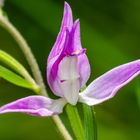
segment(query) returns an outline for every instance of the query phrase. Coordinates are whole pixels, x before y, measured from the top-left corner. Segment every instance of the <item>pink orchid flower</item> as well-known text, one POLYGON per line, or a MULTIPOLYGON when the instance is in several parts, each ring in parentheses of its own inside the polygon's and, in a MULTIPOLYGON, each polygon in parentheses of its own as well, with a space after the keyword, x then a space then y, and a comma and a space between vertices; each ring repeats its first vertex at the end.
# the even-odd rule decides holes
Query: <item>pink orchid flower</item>
POLYGON ((140 74, 140 59, 117 67, 111 70, 93 81, 85 90, 80 93, 80 89, 84 86, 89 78, 90 74, 90 67, 86 53, 85 49, 82 48, 80 38, 80 24, 79 20, 73 21, 72 12, 70 6, 65 2, 64 10, 64 14, 59 34, 53 47, 50 53, 48 58, 47 69, 47 77, 48 83, 51 89, 55 95, 61 98, 54 100, 47 97, 41 96, 31 96, 17 100, 13 102, 3 106, 0 109, 0 113, 17 112, 21 112, 26 113, 31 115, 42 116, 51 116, 57 114, 62 113, 64 106, 68 103, 74 105, 78 104, 76 102, 81 102, 91 106, 101 103, 115 96, 118 90, 124 86, 128 83, 138 75, 140 74))

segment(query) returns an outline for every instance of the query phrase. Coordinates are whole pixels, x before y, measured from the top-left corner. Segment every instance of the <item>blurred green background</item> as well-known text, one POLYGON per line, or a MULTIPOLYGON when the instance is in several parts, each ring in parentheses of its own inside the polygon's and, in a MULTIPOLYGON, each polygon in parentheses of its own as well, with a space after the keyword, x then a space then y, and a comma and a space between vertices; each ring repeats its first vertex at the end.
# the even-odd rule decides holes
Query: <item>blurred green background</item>
MULTIPOLYGON (((85 0, 70 0, 68 1, 72 8, 75 19, 80 17, 81 25, 81 32, 82 44, 84 48, 87 48, 87 53, 91 66, 91 77, 88 83, 98 76, 110 69, 118 65, 140 58, 140 0, 85 0)), ((60 26, 63 10, 64 0, 6 0, 4 9, 7 13, 10 20, 18 29, 26 39, 36 57, 45 80, 45 70, 47 57, 56 38, 60 26)), ((99 105, 95 107, 95 109, 98 127, 98 140, 140 140, 140 134, 140 86, 138 78, 119 91, 115 98, 99 105)), ((28 116, 24 114, 8 114, 0 115, 0 140, 59 140, 61 138, 50 118, 44 118, 28 116)), ((16 99, 34 94, 33 92, 13 85, 0 78, 0 106, 16 99)), ((8 52, 16 58, 29 69, 28 65, 22 53, 16 43, 8 33, 4 29, 0 28, 0 48, 8 52)), ((69 128, 69 123, 65 114, 61 115, 61 116, 69 128)))

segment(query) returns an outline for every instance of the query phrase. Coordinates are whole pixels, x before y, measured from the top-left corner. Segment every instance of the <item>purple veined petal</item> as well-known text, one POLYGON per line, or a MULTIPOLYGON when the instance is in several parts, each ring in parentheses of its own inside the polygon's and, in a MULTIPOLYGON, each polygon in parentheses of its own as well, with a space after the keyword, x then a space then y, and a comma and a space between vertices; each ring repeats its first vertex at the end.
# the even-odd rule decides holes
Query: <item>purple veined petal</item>
POLYGON ((80 23, 79 19, 75 21, 72 28, 71 33, 70 31, 68 41, 65 47, 65 51, 62 53, 64 53, 68 56, 77 55, 78 57, 78 70, 80 75, 79 80, 80 78, 80 87, 84 86, 89 78, 90 74, 90 65, 87 57, 85 53, 85 49, 83 49, 81 45, 80 32, 80 23))
POLYGON ((118 90, 127 84, 137 76, 140 74, 140 60, 136 60, 136 61, 131 62, 120 66, 115 68, 104 74, 95 80, 81 93, 80 94, 79 101, 85 103, 89 105, 95 105, 103 102, 111 98, 116 94, 118 90))
POLYGON ((59 80, 57 75, 58 71, 58 67, 60 62, 63 58, 64 57, 66 48, 68 43, 69 37, 69 32, 68 30, 64 31, 66 32, 66 36, 63 50, 61 52, 58 56, 56 56, 50 60, 48 61, 47 68, 47 79, 49 86, 55 95, 62 97, 63 97, 63 94, 59 86, 60 84, 60 80, 59 80))
POLYGON ((69 37, 69 41, 68 45, 66 49, 67 53, 67 55, 71 55, 71 53, 75 52, 75 53, 80 50, 82 49, 81 41, 80 36, 80 22, 78 18, 74 23, 71 30, 69 31, 70 33, 69 37))
POLYGON ((63 97, 62 92, 61 94, 61 89, 59 87, 59 82, 61 82, 57 79, 57 75, 58 65, 60 62, 62 60, 65 48, 68 45, 66 45, 68 41, 69 33, 68 33, 71 28, 72 28, 73 22, 72 12, 70 6, 65 2, 64 8, 64 12, 63 19, 61 24, 61 28, 55 43, 52 49, 48 58, 47 69, 47 80, 49 85, 51 89, 54 93, 54 94, 59 96, 62 97, 63 97))
POLYGON ((60 31, 58 35, 55 43, 49 55, 48 60, 49 62, 49 60, 57 55, 59 55, 59 54, 61 51, 63 49, 66 35, 65 30, 66 28, 70 31, 72 27, 73 23, 73 20, 72 11, 68 3, 66 2, 65 1, 64 8, 64 12, 62 21, 60 31))
MULTIPOLYGON (((74 24, 70 33, 67 28, 66 32, 66 36, 65 43, 63 49, 60 54, 49 61, 48 60, 47 71, 47 75, 48 83, 51 89, 54 93, 56 95, 62 97, 64 97, 65 93, 63 92, 65 91, 60 88, 62 83, 61 84, 61 80, 58 77, 58 69, 60 62, 61 64, 62 59, 65 59, 65 57, 72 58, 69 56, 76 56, 77 58, 77 71, 79 74, 80 75, 78 80, 80 81, 80 87, 82 87, 87 81, 90 75, 90 66, 88 60, 88 59, 85 53, 85 49, 82 49, 80 39, 80 24, 78 19, 74 24)), ((77 98, 75 98, 77 94, 77 92, 74 94, 76 94, 73 99, 77 100, 77 98)), ((70 86, 69 88, 71 88, 70 86)))
MULTIPOLYGON (((90 75, 90 65, 87 57, 85 53, 84 53, 80 55, 78 55, 78 68, 80 76, 80 87, 84 86, 88 80, 90 75)), ((71 42, 73 43, 71 43, 73 46, 73 51, 77 52, 81 50, 82 50, 81 40, 80 35, 80 23, 79 19, 75 21, 71 32, 73 39, 71 42)))
POLYGON ((61 25, 61 29, 65 27, 68 27, 69 31, 70 30, 73 24, 73 20, 72 11, 70 6, 66 1, 64 4, 64 12, 62 21, 61 25))
POLYGON ((15 112, 19 112, 24 113, 35 116, 50 116, 58 114, 62 112, 63 108, 66 103, 66 101, 65 100, 61 98, 57 100, 53 100, 49 98, 41 96, 30 96, 28 97, 24 97, 26 98, 19 99, 15 101, 5 105, 1 107, 0 108, 0 114, 15 112))
POLYGON ((86 83, 88 80, 90 76, 90 65, 87 57, 85 53, 83 53, 83 54, 78 56, 78 68, 80 76, 80 87, 83 87, 86 83))

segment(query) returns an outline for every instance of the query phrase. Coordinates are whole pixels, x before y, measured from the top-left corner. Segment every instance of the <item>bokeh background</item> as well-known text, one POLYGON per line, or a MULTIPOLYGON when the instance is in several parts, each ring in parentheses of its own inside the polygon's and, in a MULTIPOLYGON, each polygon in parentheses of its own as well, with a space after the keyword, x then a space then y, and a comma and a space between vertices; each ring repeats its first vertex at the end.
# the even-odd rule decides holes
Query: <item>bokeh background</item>
MULTIPOLYGON (((91 66, 91 77, 88 83, 98 76, 110 69, 118 65, 140 58, 140 0, 68 0, 68 1, 72 8, 75 19, 80 17, 81 25, 81 32, 82 44, 84 48, 87 48, 87 53, 91 66)), ((4 9, 7 13, 10 20, 18 29, 26 39, 35 55, 41 69, 45 81, 46 81, 45 70, 47 57, 56 38, 60 26, 63 10, 64 0, 6 0, 4 9)), ((118 93, 113 99, 99 105, 95 107, 98 129, 98 140, 140 140, 140 86, 139 77, 122 89, 118 93)), ((62 139, 50 118, 44 118, 28 116, 24 114, 15 113, 0 115, 0 140, 57 140, 62 139)), ((34 93, 30 91, 11 84, 0 78, 0 106, 16 99, 34 94, 34 93)), ((0 27, 0 48, 8 52, 20 61, 30 71, 27 63, 21 51, 16 43, 10 35, 5 30, 0 27)), ((69 123, 65 114, 60 116, 69 128, 69 123)))

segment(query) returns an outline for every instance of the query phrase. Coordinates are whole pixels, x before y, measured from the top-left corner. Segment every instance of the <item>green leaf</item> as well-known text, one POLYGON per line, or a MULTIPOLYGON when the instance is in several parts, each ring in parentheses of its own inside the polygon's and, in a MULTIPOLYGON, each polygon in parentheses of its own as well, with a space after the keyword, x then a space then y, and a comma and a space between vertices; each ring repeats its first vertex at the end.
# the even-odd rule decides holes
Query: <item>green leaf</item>
POLYGON ((10 82, 11 83, 16 84, 14 85, 20 86, 26 88, 32 89, 33 88, 31 84, 32 83, 30 83, 23 78, 13 72, 2 66, 0 66, 0 77, 1 77, 6 80, 10 82))
POLYGON ((93 108, 85 104, 83 104, 84 119, 83 122, 84 122, 84 126, 85 140, 97 140, 97 127, 96 122, 95 115, 93 111, 93 108))
MULTIPOLYGON (((16 77, 16 80, 11 79, 11 78, 7 76, 9 75, 5 76, 7 75, 5 74, 6 75, 2 78, 7 77, 5 79, 11 81, 11 82, 16 84, 16 85, 20 85, 21 86, 31 88, 31 86, 33 90, 37 93, 39 93, 40 89, 39 87, 34 80, 33 78, 32 80, 32 78, 26 69, 14 58, 12 56, 1 50, 0 51, 0 61, 1 61, 5 64, 11 68, 16 72, 25 78, 23 79, 24 78, 17 76, 19 77, 15 76, 16 74, 10 71, 6 71, 7 73, 7 74, 13 75, 13 77, 16 77), (18 84, 18 82, 15 82, 17 81, 15 80, 22 81, 18 84), (30 82, 30 86, 28 85, 30 82)), ((2 71, 3 72, 5 71, 2 71)), ((2 73, 3 74, 5 73, 2 73)))
POLYGON ((15 59, 10 55, 5 52, 1 50, 0 51, 0 61, 1 61, 7 65, 21 75, 25 77, 25 75, 29 74, 28 73, 24 67, 15 59))
POLYGON ((85 140, 84 137, 84 130, 82 125, 81 118, 80 117, 76 106, 73 106, 69 104, 67 104, 66 109, 67 115, 71 124, 73 131, 77 139, 78 140, 85 140))
MULTIPOLYGON (((83 120, 84 132, 85 140, 97 140, 97 127, 96 120, 94 112, 93 107, 91 107, 85 104, 82 104, 83 108, 83 120)), ((83 91, 86 89, 86 85, 82 87, 80 91, 82 92, 83 91)))

